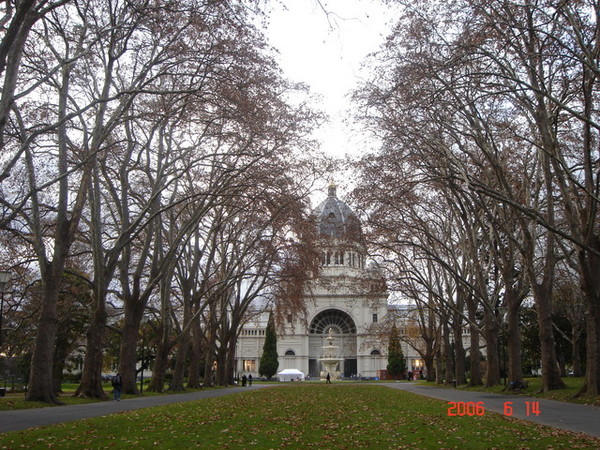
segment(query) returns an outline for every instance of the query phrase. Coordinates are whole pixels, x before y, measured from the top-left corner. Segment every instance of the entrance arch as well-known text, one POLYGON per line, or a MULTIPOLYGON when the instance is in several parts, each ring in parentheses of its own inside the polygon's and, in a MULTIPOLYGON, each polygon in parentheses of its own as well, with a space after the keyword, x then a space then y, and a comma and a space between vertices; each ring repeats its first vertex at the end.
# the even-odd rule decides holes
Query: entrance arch
POLYGON ((329 330, 332 329, 334 340, 333 345, 339 347, 339 357, 343 358, 339 368, 340 372, 345 376, 356 375, 357 363, 357 329, 356 324, 349 314, 339 309, 331 308, 322 311, 315 315, 310 324, 309 329, 309 375, 312 377, 318 377, 321 370, 320 360, 329 330))

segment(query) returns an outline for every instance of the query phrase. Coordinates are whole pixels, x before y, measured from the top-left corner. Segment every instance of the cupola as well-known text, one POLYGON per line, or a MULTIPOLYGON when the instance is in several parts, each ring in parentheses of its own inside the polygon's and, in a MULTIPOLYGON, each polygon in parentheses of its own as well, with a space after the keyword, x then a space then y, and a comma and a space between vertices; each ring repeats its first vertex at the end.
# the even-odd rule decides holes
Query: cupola
POLYGON ((312 214, 315 216, 319 233, 323 238, 332 238, 358 242, 362 242, 362 232, 359 220, 349 206, 337 197, 336 185, 332 183, 328 187, 328 195, 326 199, 314 209, 312 214))

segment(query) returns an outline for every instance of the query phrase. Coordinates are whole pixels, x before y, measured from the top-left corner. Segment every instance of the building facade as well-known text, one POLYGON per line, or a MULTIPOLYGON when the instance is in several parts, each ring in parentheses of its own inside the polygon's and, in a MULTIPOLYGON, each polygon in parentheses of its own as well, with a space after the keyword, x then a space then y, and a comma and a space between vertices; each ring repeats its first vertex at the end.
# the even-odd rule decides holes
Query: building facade
MULTIPOLYGON (((289 317, 282 333, 278 333, 277 344, 279 359, 279 371, 286 369, 299 369, 311 379, 319 378, 322 368, 321 359, 327 336, 331 331, 339 360, 337 371, 344 377, 379 377, 387 365, 387 340, 378 332, 385 321, 388 310, 388 295, 383 276, 376 270, 366 264, 366 252, 359 220, 349 207, 337 197, 336 188, 332 184, 329 188, 327 198, 313 211, 320 236, 321 270, 319 276, 310 284, 306 294, 307 313, 306 318, 289 317)), ((247 323, 241 331, 236 350, 236 374, 258 376, 259 363, 263 347, 268 316, 266 314, 247 323)), ((403 344, 409 369, 419 363, 414 351, 403 344)))

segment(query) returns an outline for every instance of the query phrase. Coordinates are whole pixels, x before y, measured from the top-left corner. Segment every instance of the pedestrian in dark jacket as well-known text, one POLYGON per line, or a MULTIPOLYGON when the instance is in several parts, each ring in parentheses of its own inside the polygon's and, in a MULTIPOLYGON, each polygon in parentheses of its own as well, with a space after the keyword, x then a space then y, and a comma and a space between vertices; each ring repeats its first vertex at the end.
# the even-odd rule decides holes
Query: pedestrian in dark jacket
POLYGON ((116 401, 120 401, 120 399, 122 388, 122 378, 118 372, 113 378, 112 380, 113 392, 114 400, 116 401))

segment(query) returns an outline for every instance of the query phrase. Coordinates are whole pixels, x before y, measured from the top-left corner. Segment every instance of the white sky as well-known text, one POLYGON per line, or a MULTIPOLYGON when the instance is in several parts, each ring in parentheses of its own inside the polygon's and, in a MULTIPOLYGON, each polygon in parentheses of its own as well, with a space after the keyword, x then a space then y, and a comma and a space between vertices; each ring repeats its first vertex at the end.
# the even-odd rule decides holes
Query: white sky
POLYGON ((329 115, 331 122, 325 125, 316 136, 322 143, 322 151, 329 155, 342 157, 348 154, 361 154, 369 143, 356 127, 346 123, 350 107, 350 91, 358 85, 361 65, 368 54, 378 49, 387 36, 396 16, 389 7, 383 6, 379 0, 322 0, 321 4, 331 13, 327 16, 316 0, 284 0, 285 7, 272 2, 273 11, 270 16, 268 34, 271 44, 281 53, 279 62, 287 77, 296 82, 303 82, 310 86, 312 92, 323 98, 321 108, 329 115))

